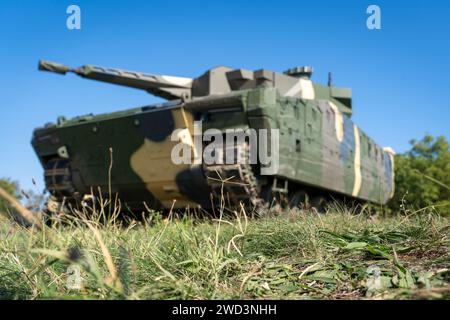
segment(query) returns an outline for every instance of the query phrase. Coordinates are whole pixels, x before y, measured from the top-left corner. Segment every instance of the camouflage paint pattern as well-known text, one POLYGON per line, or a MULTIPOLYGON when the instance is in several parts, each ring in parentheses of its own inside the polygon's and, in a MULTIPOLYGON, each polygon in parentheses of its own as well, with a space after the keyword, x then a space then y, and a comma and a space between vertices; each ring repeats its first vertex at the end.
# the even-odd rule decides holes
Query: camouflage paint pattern
POLYGON ((195 120, 203 120, 203 129, 216 128, 223 131, 230 128, 280 129, 279 171, 268 179, 261 179, 261 183, 271 184, 270 179, 276 178, 287 181, 296 188, 303 186, 382 204, 386 203, 394 194, 393 149, 381 148, 352 122, 351 90, 313 83, 310 79, 312 68, 294 68, 283 74, 265 70, 253 71, 223 67, 212 69, 196 79, 155 75, 90 66, 73 69, 58 64, 41 61, 39 69, 64 74, 70 71, 86 78, 142 89, 171 101, 165 103, 96 116, 90 115, 67 120, 60 118, 58 122, 35 130, 32 144, 46 172, 46 186, 58 196, 72 197, 69 191, 57 188, 62 176, 54 159, 63 159, 70 170, 69 180, 78 197, 90 193, 92 189, 109 190, 109 171, 112 155, 111 188, 129 207, 139 207, 145 201, 149 206, 169 208, 173 206, 177 208, 200 205, 206 207, 210 205, 210 191, 200 164, 174 164, 171 159, 171 151, 179 141, 193 147, 194 135, 193 124, 195 120), (183 129, 177 141, 172 141, 171 136, 175 129, 183 129))

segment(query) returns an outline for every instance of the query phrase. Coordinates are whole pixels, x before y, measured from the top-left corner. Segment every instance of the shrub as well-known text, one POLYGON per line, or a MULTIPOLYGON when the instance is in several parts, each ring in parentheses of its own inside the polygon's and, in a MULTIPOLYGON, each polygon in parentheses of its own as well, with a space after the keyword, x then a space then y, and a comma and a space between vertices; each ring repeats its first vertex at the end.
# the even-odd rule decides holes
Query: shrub
POLYGON ((446 214, 450 213, 450 158, 449 143, 443 135, 435 138, 427 134, 421 141, 411 140, 412 149, 395 157, 395 185, 396 191, 394 197, 389 204, 392 210, 398 210, 404 204, 419 208, 435 206, 438 211, 446 214))
MULTIPOLYGON (((4 189, 4 190, 18 199, 20 199, 21 195, 19 190, 19 186, 17 182, 12 180, 8 178, 0 178, 0 188, 4 189)), ((0 198, 0 212, 6 212, 8 207, 5 201, 6 200, 4 200, 0 198)))

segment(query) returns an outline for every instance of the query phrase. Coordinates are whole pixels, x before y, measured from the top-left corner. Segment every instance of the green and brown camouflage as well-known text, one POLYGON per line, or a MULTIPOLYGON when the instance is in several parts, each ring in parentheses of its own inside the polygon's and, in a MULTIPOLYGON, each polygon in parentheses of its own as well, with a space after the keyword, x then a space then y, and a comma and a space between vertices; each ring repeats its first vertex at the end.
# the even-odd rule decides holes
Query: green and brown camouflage
POLYGON ((86 78, 144 90, 170 101, 108 114, 82 116, 67 120, 61 116, 57 122, 35 130, 32 143, 44 169, 46 187, 57 198, 78 199, 102 189, 106 195, 110 190, 131 208, 140 208, 144 205, 155 208, 211 207, 215 204, 210 195, 218 196, 218 190, 225 190, 229 200, 253 205, 270 202, 276 194, 284 194, 288 200, 298 195, 343 197, 384 204, 394 195, 394 151, 390 148, 381 148, 352 122, 352 98, 350 89, 314 83, 310 80, 312 69, 308 67, 294 68, 282 73, 265 70, 254 71, 224 67, 213 68, 197 78, 191 78, 157 75, 93 66, 85 66, 73 69, 59 64, 41 61, 38 69, 63 74, 71 72, 86 78), (260 174, 261 165, 208 166, 204 164, 174 164, 170 152, 179 141, 172 141, 171 136, 175 129, 185 129, 180 141, 194 148, 194 121, 203 121, 202 131, 215 127, 223 132, 229 129, 279 129, 279 168, 273 175, 265 176, 260 174), (226 186, 214 179, 214 172, 219 179, 234 179, 237 183, 226 186))

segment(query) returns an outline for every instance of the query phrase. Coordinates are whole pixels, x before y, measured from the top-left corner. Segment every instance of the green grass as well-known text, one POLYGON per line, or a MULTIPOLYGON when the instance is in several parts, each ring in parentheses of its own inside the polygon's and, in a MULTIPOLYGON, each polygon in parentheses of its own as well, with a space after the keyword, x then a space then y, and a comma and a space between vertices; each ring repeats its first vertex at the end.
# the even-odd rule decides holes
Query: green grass
POLYGON ((412 214, 393 217, 371 216, 363 213, 357 214, 337 207, 324 214, 296 211, 258 219, 248 219, 243 212, 227 219, 197 219, 187 216, 180 218, 164 218, 155 213, 147 215, 147 220, 122 226, 111 220, 100 225, 97 218, 72 218, 51 228, 23 228, 4 219, 0 225, 0 298, 7 299, 396 299, 407 298, 448 299, 450 295, 449 219, 435 214, 412 214), (66 288, 69 265, 77 265, 81 269, 82 285, 80 290, 66 288), (376 279, 369 273, 375 268, 380 272, 376 287, 368 285, 376 279))

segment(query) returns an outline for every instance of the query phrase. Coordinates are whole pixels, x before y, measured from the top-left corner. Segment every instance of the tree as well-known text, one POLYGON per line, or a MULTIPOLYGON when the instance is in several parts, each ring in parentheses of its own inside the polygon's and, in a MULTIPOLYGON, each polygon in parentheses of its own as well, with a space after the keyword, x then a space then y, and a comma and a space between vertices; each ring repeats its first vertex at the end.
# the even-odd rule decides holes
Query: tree
POLYGON ((446 214, 450 213, 450 158, 449 143, 443 135, 435 138, 427 134, 423 139, 419 141, 413 140, 409 143, 412 145, 411 151, 395 156, 395 195, 389 205, 394 210, 398 210, 402 203, 418 208, 422 208, 430 206, 435 206, 439 212, 446 214))
MULTIPOLYGON (((19 184, 15 181, 10 180, 12 179, 6 178, 0 178, 0 187, 13 196, 17 199, 21 199, 21 194, 19 188, 19 184)), ((0 198, 0 212, 6 212, 9 207, 9 206, 6 202, 6 201, 0 198)))

